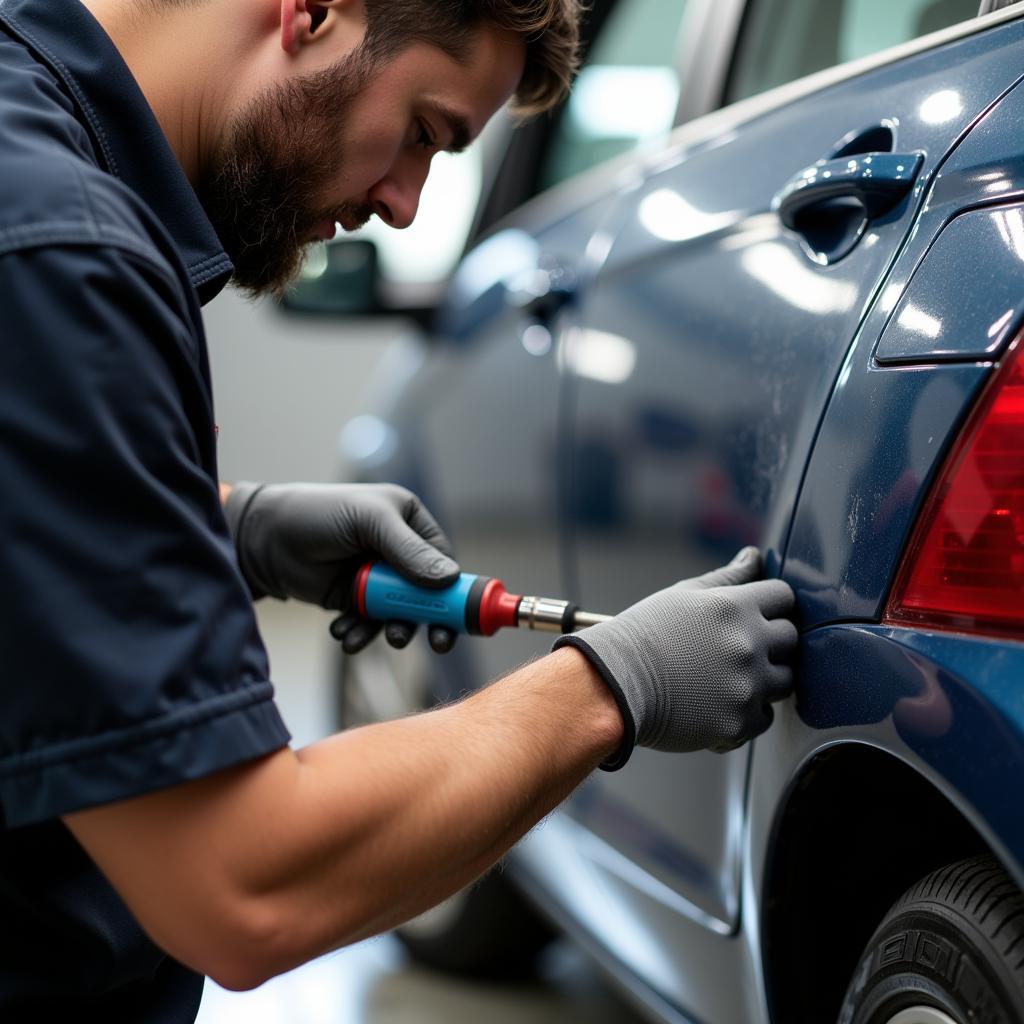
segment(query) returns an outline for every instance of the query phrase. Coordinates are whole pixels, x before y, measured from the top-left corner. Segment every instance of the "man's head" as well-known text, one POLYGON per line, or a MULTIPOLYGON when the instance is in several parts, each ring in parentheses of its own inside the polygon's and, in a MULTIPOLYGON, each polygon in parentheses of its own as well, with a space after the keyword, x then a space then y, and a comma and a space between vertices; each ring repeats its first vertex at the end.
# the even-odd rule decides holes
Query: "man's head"
MULTIPOLYGON (((333 235, 335 222, 352 231, 374 215, 397 228, 412 223, 433 154, 442 150, 458 151, 476 137, 492 114, 510 99, 520 116, 550 109, 564 94, 576 68, 579 0, 275 0, 282 4, 273 56, 261 49, 263 79, 225 118, 223 131, 196 174, 198 191, 236 267, 236 284, 254 294, 281 290, 297 272, 305 246, 333 235)), ((160 0, 165 3, 189 3, 195 0, 160 0)))

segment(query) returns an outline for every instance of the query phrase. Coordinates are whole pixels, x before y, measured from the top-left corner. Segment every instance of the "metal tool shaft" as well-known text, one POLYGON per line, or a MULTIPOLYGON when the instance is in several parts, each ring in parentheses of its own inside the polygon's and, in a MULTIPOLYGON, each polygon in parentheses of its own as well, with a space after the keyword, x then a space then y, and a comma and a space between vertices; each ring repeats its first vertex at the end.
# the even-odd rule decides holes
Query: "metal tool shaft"
POLYGON ((560 600, 530 596, 523 596, 520 601, 517 617, 518 628, 560 633, 565 631, 563 625, 570 602, 560 600))
POLYGON ((574 632, 575 631, 610 620, 613 616, 604 614, 581 611, 576 611, 573 617, 574 632))
POLYGON ((533 596, 525 596, 521 598, 517 614, 517 624, 518 628, 557 633, 571 632, 609 620, 611 616, 581 611, 567 601, 533 596))

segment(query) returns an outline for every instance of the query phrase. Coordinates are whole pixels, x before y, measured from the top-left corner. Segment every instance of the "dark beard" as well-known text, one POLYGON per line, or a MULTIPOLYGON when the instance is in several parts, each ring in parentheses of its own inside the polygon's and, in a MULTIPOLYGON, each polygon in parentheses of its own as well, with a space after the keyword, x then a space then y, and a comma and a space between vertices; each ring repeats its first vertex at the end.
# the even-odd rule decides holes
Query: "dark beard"
POLYGON ((341 64, 273 88, 256 98, 236 121, 225 144, 220 147, 198 188, 199 197, 235 269, 233 284, 254 297, 270 293, 280 296, 301 269, 305 251, 318 226, 329 219, 343 220, 349 228, 366 223, 373 211, 360 203, 345 203, 332 208, 316 208, 317 197, 339 173, 341 128, 345 107, 364 85, 371 68, 358 51, 341 64))

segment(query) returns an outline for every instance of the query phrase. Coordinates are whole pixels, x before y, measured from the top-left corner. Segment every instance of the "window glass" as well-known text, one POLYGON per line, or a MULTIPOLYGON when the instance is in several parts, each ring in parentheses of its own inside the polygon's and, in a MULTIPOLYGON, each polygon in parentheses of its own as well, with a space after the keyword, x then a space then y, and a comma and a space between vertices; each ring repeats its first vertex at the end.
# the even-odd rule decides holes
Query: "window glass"
POLYGON ((675 68, 680 27, 686 6, 685 0, 622 0, 613 9, 594 44, 579 75, 544 160, 540 177, 541 188, 545 188, 634 147, 641 141, 661 135, 672 128, 679 100, 680 84, 675 68))
POLYGON ((976 16, 979 0, 806 0, 752 0, 745 22, 727 96, 729 102, 747 97, 830 66, 867 55, 976 16))

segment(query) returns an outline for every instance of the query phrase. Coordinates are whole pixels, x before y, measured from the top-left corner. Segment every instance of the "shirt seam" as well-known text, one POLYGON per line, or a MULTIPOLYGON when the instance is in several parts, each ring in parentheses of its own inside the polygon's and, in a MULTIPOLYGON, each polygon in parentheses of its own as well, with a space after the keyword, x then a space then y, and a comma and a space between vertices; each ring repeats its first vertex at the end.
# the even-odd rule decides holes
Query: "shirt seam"
POLYGON ((11 226, 0 230, 0 256, 46 245, 64 245, 119 248, 145 258, 162 272, 166 272, 163 266, 165 262, 156 248, 143 242, 133 233, 111 225, 85 221, 49 221, 41 223, 11 226))
POLYGON ((189 271, 198 273, 206 268, 208 264, 216 265, 226 261, 226 254, 219 252, 218 253, 197 261, 189 265, 189 271))
MULTIPOLYGON (((102 123, 86 93, 66 64, 43 42, 15 16, 0 9, 0 23, 8 27, 14 35, 15 40, 34 50, 36 61, 48 63, 48 68, 66 88, 82 114, 109 172, 119 180, 123 180, 118 163, 102 123)), ((221 247, 220 251, 190 263, 185 264, 192 287, 196 289, 234 270, 231 260, 221 247)), ((174 236, 169 226, 165 224, 165 228, 174 236)))
POLYGON ((30 31, 25 28, 16 18, 6 14, 1 17, 25 40, 47 59, 74 96, 95 135, 111 173, 120 178, 119 170, 101 123, 78 82, 63 62, 43 43, 30 31))
POLYGON ((234 269, 229 258, 224 255, 219 255, 188 266, 188 272, 194 286, 198 286, 223 274, 234 269), (209 262, 213 261, 213 265, 208 268, 204 267, 209 262))
POLYGON ((78 182, 83 202, 84 209, 88 216, 91 224, 98 235, 100 222, 96 215, 96 211, 91 196, 80 169, 76 161, 70 161, 70 167, 78 182))
POLYGON ((10 779, 57 764, 66 765, 87 759, 114 749, 125 750, 160 739, 170 734, 199 726, 226 715, 272 701, 273 687, 270 680, 246 685, 243 689, 227 694, 221 694, 195 704, 191 704, 154 719, 150 719, 106 731, 98 735, 62 741, 40 749, 12 755, 0 760, 0 780, 10 779))

